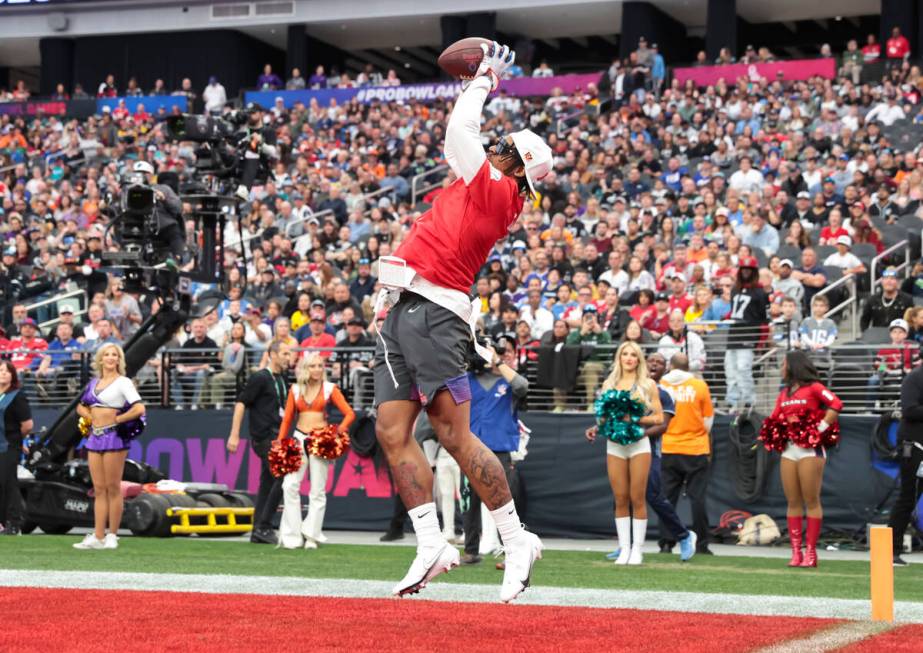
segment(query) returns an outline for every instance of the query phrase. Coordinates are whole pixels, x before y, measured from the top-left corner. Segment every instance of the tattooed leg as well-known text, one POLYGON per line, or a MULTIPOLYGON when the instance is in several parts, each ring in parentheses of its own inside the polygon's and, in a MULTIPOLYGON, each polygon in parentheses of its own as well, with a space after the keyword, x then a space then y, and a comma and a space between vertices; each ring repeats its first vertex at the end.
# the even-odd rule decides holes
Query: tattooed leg
POLYGON ((394 484, 404 504, 408 510, 433 500, 433 474, 420 446, 412 436, 413 424, 420 410, 420 404, 412 401, 392 401, 383 403, 379 406, 376 423, 376 436, 385 454, 394 484))
POLYGON ((510 502, 511 496, 506 476, 502 465, 495 455, 477 438, 470 432, 470 401, 457 405, 449 392, 445 391, 438 393, 428 410, 428 416, 441 444, 456 461, 478 495, 490 510, 494 510, 510 502))

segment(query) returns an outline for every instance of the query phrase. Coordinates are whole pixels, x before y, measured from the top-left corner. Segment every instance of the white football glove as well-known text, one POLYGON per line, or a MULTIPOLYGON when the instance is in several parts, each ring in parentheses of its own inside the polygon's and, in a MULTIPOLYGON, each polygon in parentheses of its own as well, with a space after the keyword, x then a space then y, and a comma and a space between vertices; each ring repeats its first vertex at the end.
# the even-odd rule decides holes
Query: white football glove
POLYGON ((505 45, 501 45, 495 41, 490 44, 480 44, 484 55, 477 71, 475 77, 486 75, 490 78, 491 84, 491 91, 495 91, 499 85, 500 79, 505 70, 513 64, 515 60, 515 52, 505 45))

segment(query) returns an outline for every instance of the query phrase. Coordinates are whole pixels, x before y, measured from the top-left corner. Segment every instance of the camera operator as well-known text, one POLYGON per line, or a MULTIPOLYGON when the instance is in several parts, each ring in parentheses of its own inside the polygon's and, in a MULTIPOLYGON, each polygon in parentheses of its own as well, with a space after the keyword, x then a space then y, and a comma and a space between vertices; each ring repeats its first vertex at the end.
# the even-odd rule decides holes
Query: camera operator
MULTIPOLYGON (((468 376, 471 396, 470 415, 471 431, 497 456, 503 467, 515 502, 521 502, 512 454, 520 450, 520 433, 518 410, 528 394, 529 382, 513 369, 516 359, 515 344, 509 337, 501 336, 496 342, 496 349, 489 348, 492 360, 489 366, 476 354, 472 354, 468 376)), ((482 529, 481 522, 481 501, 477 494, 468 487, 470 498, 468 507, 464 514, 464 554, 461 558, 461 564, 476 564, 480 562, 479 548, 482 529)))
POLYGON ((255 102, 251 102, 246 105, 245 110, 247 121, 238 132, 238 151, 241 152, 240 185, 237 190, 237 195, 245 201, 249 198, 249 190, 257 179, 267 173, 269 169, 269 161, 278 158, 278 153, 275 127, 264 123, 265 112, 262 106, 255 102))
POLYGON ((185 251, 185 242, 182 218, 182 203, 175 191, 165 184, 153 183, 154 169, 150 163, 145 161, 137 161, 133 167, 134 173, 141 175, 144 183, 153 189, 155 201, 154 213, 158 230, 158 240, 169 248, 170 252, 177 258, 182 257, 185 251))

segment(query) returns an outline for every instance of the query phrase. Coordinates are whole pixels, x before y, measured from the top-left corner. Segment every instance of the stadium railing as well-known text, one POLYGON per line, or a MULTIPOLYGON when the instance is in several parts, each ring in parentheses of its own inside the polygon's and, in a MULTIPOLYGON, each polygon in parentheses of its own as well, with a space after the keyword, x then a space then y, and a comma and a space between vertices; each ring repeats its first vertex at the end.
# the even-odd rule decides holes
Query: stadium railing
POLYGON ((908 276, 910 268, 911 253, 909 240, 903 240, 884 250, 877 256, 872 259, 870 268, 871 290, 872 294, 874 294, 881 282, 880 270, 885 267, 893 266, 896 270, 901 278, 908 276), (903 253, 903 261, 898 263, 894 261, 899 261, 903 253))
POLYGON ((60 309, 66 305, 74 309, 74 320, 78 321, 87 313, 88 300, 86 291, 82 289, 76 289, 58 294, 26 304, 27 315, 35 320, 43 333, 53 333, 56 326, 60 320, 59 315, 60 309))
POLYGON ((416 207, 418 200, 434 189, 440 186, 443 179, 448 173, 448 165, 442 164, 428 171, 418 174, 411 178, 411 206, 416 207))
MULTIPOLYGON (((164 349, 149 361, 133 378, 145 404, 155 407, 229 408, 250 374, 259 369, 263 350, 250 350, 240 373, 222 372, 217 350, 164 349), (183 375, 177 368, 185 358, 205 355, 214 357, 208 373, 183 375)), ((918 359, 919 347, 916 343, 905 344, 907 365, 882 368, 879 354, 894 348, 888 343, 854 342, 811 353, 823 382, 844 401, 844 413, 858 414, 892 410, 899 405, 901 381, 918 359)), ((707 382, 717 410, 727 411, 728 374, 725 365, 725 351, 745 342, 753 353, 754 409, 766 415, 772 410, 781 387, 780 371, 783 358, 794 343, 784 337, 788 324, 751 328, 737 327, 732 331, 726 322, 699 325, 706 352, 704 366, 693 365, 693 373, 707 382)), ((611 369, 617 345, 600 346, 564 345, 562 349, 580 359, 573 378, 562 384, 555 383, 554 362, 547 358, 555 353, 551 346, 524 347, 518 351, 518 371, 531 382, 526 407, 531 411, 586 412, 611 369)), ((60 353, 29 350, 8 350, 0 352, 1 358, 11 358, 19 371, 27 395, 36 407, 60 407, 71 401, 90 379, 93 352, 84 351, 60 353), (36 375, 42 358, 49 356, 57 363, 52 374, 45 376, 36 375)), ((367 409, 373 406, 374 386, 371 363, 374 347, 342 348, 310 349, 328 357, 328 379, 338 384, 355 409, 367 409)), ((641 343, 645 355, 658 350, 668 358, 679 350, 689 355, 689 336, 685 345, 667 348, 656 343, 641 343)), ((307 349, 294 349, 299 358, 307 349)), ((289 382, 294 380, 293 368, 289 373, 289 382)))

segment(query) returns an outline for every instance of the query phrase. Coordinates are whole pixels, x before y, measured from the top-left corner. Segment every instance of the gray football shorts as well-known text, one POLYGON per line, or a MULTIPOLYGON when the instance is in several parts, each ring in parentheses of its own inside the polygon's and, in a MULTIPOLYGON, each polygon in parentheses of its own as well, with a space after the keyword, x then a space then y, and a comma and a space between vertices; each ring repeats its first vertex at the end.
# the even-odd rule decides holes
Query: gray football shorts
POLYGON ((432 402, 438 392, 444 388, 449 390, 457 405, 470 400, 471 396, 467 375, 469 349, 472 340, 469 326, 452 311, 414 293, 403 291, 398 302, 389 312, 381 328, 375 351, 374 363, 375 407, 387 401, 400 400, 419 401, 425 406, 432 402), (387 346, 387 365, 382 339, 387 346))

